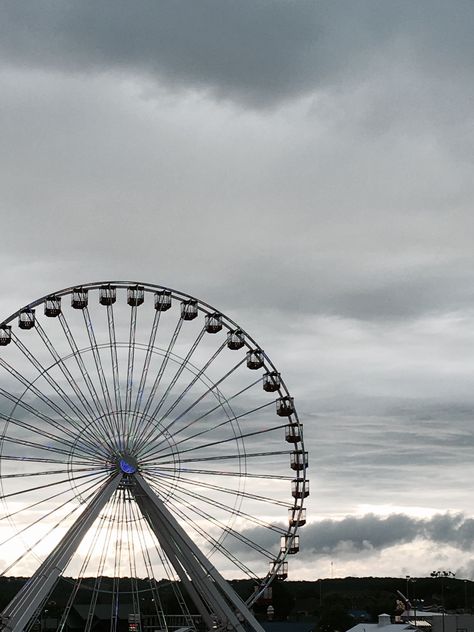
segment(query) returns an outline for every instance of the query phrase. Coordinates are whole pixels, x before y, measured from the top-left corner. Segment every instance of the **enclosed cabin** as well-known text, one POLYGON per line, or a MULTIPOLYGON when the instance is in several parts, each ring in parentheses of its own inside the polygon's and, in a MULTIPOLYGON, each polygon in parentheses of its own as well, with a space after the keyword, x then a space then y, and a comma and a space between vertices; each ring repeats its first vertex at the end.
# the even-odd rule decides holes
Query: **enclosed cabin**
POLYGON ((285 438, 286 442, 290 443, 295 444, 300 442, 302 438, 302 424, 294 423, 285 426, 285 438))
POLYGON ((248 369, 256 370, 261 368, 264 364, 264 355, 263 350, 259 349, 252 349, 247 352, 246 359, 248 369))
POLYGON ((52 295, 47 297, 44 304, 44 312, 45 316, 50 317, 56 317, 60 315, 61 311, 61 297, 56 296, 52 295))
POLYGON ((88 305, 88 290, 81 287, 77 288, 74 288, 71 297, 71 306, 75 309, 85 309, 88 305))
POLYGON ((217 333, 222 330, 223 325, 222 324, 222 315, 217 312, 210 314, 206 314, 205 319, 205 328, 207 332, 213 334, 217 333))
POLYGON ((244 346, 245 342, 245 336, 242 330, 238 329, 234 329, 236 330, 229 331, 227 335, 227 347, 231 350, 239 350, 244 346))
POLYGON ((18 320, 18 325, 20 329, 27 330, 32 329, 35 325, 35 309, 26 309, 19 313, 18 320))
POLYGON ((171 292, 168 290, 163 290, 161 291, 157 291, 154 296, 154 306, 157 311, 166 311, 170 309, 172 305, 172 301, 171 292))
POLYGON ((301 471, 305 470, 308 466, 308 452, 300 450, 296 450, 291 453, 290 463, 291 469, 297 471, 301 471))
POLYGON ((288 575, 288 562, 284 562, 280 563, 276 560, 270 563, 271 573, 274 573, 276 570, 275 579, 283 581, 287 579, 288 575))
POLYGON ((290 527, 300 527, 306 525, 306 509, 300 505, 289 508, 288 513, 288 519, 290 527))
POLYGON ((5 324, 1 324, 0 327, 0 346, 7 346, 11 341, 11 326, 5 324))
POLYGON ((137 285, 135 286, 131 286, 127 288, 127 303, 132 307, 136 307, 142 305, 144 301, 144 287, 137 285))
POLYGON ((181 318, 186 321, 190 321, 195 319, 198 315, 198 307, 197 300, 193 299, 189 299, 181 302, 181 318))
POLYGON ((309 496, 309 481, 303 478, 297 478, 292 480, 292 496, 297 499, 305 498, 309 496))
POLYGON ((99 303, 105 306, 109 306, 113 305, 116 301, 116 288, 110 284, 108 285, 104 285, 100 287, 99 294, 99 303))
POLYGON ((299 535, 294 534, 292 535, 286 535, 281 537, 280 551, 284 553, 291 554, 290 555, 298 553, 300 548, 299 545, 299 535))
POLYGON ((262 386, 263 384, 263 390, 267 392, 273 392, 278 391, 281 385, 281 378, 280 373, 274 371, 264 373, 263 378, 262 386))
POLYGON ((283 417, 288 417, 295 413, 294 403, 294 399, 288 396, 284 396, 276 400, 276 412, 278 416, 283 417))

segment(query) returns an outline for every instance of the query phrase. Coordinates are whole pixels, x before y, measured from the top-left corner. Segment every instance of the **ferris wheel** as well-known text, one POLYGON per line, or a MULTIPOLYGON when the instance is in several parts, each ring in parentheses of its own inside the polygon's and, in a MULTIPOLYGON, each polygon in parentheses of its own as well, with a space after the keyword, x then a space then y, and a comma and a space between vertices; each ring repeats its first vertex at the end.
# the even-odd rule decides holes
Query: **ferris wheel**
POLYGON ((264 598, 272 581, 287 578, 287 557, 299 551, 298 529, 306 523, 304 500, 309 495, 308 458, 294 402, 278 370, 252 337, 227 316, 200 300, 170 288, 137 282, 116 281, 92 283, 61 290, 31 302, 0 324, 0 552, 1 576, 32 576, 1 614, 0 628, 14 632, 32 629, 61 578, 68 578, 61 590, 62 605, 57 614, 57 630, 67 630, 71 613, 81 604, 85 632, 93 632, 100 616, 110 622, 110 632, 119 632, 124 616, 133 630, 169 630, 181 627, 226 630, 262 629, 251 610, 264 598), (252 579, 252 588, 242 598, 229 586, 228 579, 252 579))

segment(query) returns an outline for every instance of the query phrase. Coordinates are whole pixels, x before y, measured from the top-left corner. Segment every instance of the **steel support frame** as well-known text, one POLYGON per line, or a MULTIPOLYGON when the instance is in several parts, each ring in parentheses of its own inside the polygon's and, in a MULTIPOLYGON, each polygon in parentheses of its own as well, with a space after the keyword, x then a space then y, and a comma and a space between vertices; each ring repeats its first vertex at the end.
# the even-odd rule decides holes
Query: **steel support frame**
POLYGON ((209 626, 209 618, 218 617, 218 629, 245 632, 250 629, 256 632, 263 632, 263 629, 245 603, 230 586, 190 538, 161 500, 142 476, 137 473, 133 477, 135 481, 135 499, 142 512, 181 579, 184 572, 188 576, 187 587, 192 586, 194 590, 189 594, 193 600, 193 593, 199 592, 199 603, 194 603, 209 626), (204 601, 209 609, 205 617, 202 611, 204 601))
POLYGON ((118 487, 122 479, 122 474, 117 474, 104 483, 61 540, 32 576, 2 612, 0 616, 0 624, 4 632, 23 632, 25 627, 49 594, 59 577, 63 573, 82 540, 93 524, 106 504, 118 487))

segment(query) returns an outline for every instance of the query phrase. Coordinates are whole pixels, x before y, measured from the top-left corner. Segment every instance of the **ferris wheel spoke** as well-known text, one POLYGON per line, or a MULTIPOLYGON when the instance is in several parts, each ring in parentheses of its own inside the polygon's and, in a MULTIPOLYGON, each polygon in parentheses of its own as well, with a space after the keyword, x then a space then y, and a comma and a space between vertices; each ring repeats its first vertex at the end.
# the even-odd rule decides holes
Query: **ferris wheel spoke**
MULTIPOLYGON (((41 489, 47 488, 71 482, 69 478, 60 480, 41 485, 38 485, 34 487, 20 490, 0 495, 0 499, 11 498, 9 497, 18 496, 31 492, 35 492, 41 489)), ((85 474, 74 478, 78 480, 86 478, 90 478, 94 474, 85 474)))
MULTIPOLYGON (((64 495, 72 493, 69 487, 68 489, 57 492, 47 497, 43 498, 17 510, 7 514, 0 516, 0 521, 6 519, 10 519, 10 518, 20 514, 25 513, 34 508, 46 502, 59 498, 64 495)), ((75 486, 80 493, 82 488, 85 488, 81 491, 86 492, 90 489, 95 488, 98 482, 96 481, 88 487, 90 480, 86 481, 82 481, 75 486)))
MULTIPOLYGON (((0 418, 8 424, 11 424, 16 427, 21 429, 30 431, 34 434, 38 433, 38 428, 36 428, 32 425, 10 416, 0 413, 0 418)), ((66 438, 55 435, 41 428, 40 432, 42 437, 46 437, 60 444, 65 448, 69 448, 70 451, 75 445, 66 439, 66 438)), ((83 450, 84 454, 91 454, 91 451, 83 450)))
MULTIPOLYGON (((7 479, 20 478, 41 476, 47 476, 61 474, 65 474, 71 471, 68 469, 59 469, 55 470, 43 470, 39 472, 18 473, 14 474, 0 474, 0 480, 7 479)), ((78 468, 73 471, 75 472, 84 472, 97 471, 90 468, 78 468)))
MULTIPOLYGON (((159 423, 163 422, 171 413, 187 394, 191 389, 202 377, 211 365, 214 362, 225 347, 227 343, 223 342, 206 363, 198 372, 185 388, 161 417, 159 423)), ((226 377, 235 370, 235 366, 231 371, 227 373, 226 377)), ((172 424, 165 429, 168 431, 172 424)), ((209 388, 206 393, 210 392, 209 388)), ((214 385, 217 386, 219 382, 214 385)), ((214 386, 210 389, 214 388, 214 386)))
MULTIPOLYGON (((133 381, 134 364, 136 331, 137 321, 137 306, 132 304, 130 315, 129 338, 128 351, 127 374, 126 388, 125 411, 129 411, 131 408, 133 381)), ((129 448, 130 438, 130 425, 128 425, 127 432, 127 449, 129 448)))
MULTIPOLYGON (((196 515, 207 520, 221 530, 222 538, 228 534, 258 552, 270 559, 274 557, 272 553, 257 543, 237 531, 231 526, 220 521, 212 514, 203 510, 203 508, 190 502, 185 496, 190 497, 194 499, 199 498, 182 489, 176 496, 180 501, 180 506, 185 506, 196 515)), ((226 508, 232 516, 239 515, 230 508, 226 508)), ((218 549, 221 550, 222 544, 216 539, 218 549)), ((220 508, 219 504, 209 503, 213 506, 220 508)), ((176 502, 173 499, 172 504, 176 506, 176 502)))
MULTIPOLYGON (((71 502, 71 495, 62 503, 56 506, 49 511, 44 513, 33 521, 29 523, 24 527, 14 533, 1 543, 0 541, 0 547, 11 541, 20 535, 32 528, 36 529, 37 525, 44 520, 51 517, 56 513, 59 512, 71 502)), ((96 486, 97 482, 102 482, 97 480, 93 485, 89 486, 86 491, 96 486)))
MULTIPOLYGON (((3 436, 0 441, 10 444, 37 449, 41 451, 50 452, 57 454, 62 454, 67 457, 67 461, 58 461, 64 463, 68 463, 70 455, 70 451, 62 449, 63 448, 49 446, 32 441, 31 440, 21 439, 17 437, 3 436)), ((82 454, 82 458, 85 458, 82 454)), ((2 459, 4 458, 2 455, 2 459)))
MULTIPOLYGON (((28 546, 24 552, 19 556, 5 569, 0 573, 0 577, 4 576, 13 568, 36 548, 40 544, 59 528, 68 522, 75 513, 79 510, 82 505, 77 505, 69 512, 58 521, 45 533, 36 541, 28 546)), ((95 492, 94 490, 85 500, 86 503, 93 498, 95 492)))
POLYGON ((216 550, 217 550, 222 554, 247 576, 253 580, 258 580, 258 576, 226 547, 220 542, 214 538, 205 530, 190 515, 183 512, 181 507, 174 503, 174 512, 178 515, 193 527, 196 533, 198 534, 216 550))
POLYGON ((136 397, 133 410, 134 417, 140 408, 146 384, 150 365, 153 354, 153 351, 162 311, 156 310, 155 311, 153 323, 150 331, 148 343, 146 347, 146 352, 136 397))
MULTIPOLYGON (((82 356, 70 327, 69 326, 63 312, 61 312, 58 317, 64 333, 81 374, 88 391, 91 400, 95 405, 96 412, 98 415, 97 420, 97 424, 102 426, 103 432, 110 441, 114 433, 108 422, 107 412, 98 394, 82 356)), ((96 414, 92 412, 92 418, 96 414)))
POLYGON ((156 418, 164 403, 181 375, 186 368, 203 337, 205 332, 204 326, 196 338, 187 354, 181 363, 159 401, 152 412, 151 417, 156 418))
POLYGON ((169 499, 169 503, 173 508, 173 512, 175 513, 192 525, 208 542, 220 552, 230 559, 234 558, 233 554, 222 544, 222 539, 227 535, 232 535, 233 537, 269 559, 273 561, 274 555, 263 547, 236 531, 230 526, 223 523, 212 515, 196 505, 190 503, 183 493, 178 493, 173 499, 169 499), (222 535, 218 538, 213 537, 209 532, 202 529, 190 515, 183 510, 183 506, 195 515, 205 519, 219 529, 222 535), (178 497, 180 502, 177 502, 178 497))
MULTIPOLYGON (((88 422, 83 413, 58 384, 49 374, 49 368, 45 368, 33 355, 13 333, 12 340, 38 372, 37 378, 33 381, 29 381, 4 360, 0 357, 0 365, 5 369, 19 382, 25 387, 25 392, 30 391, 44 403, 57 413, 66 421, 74 426, 79 425, 83 430, 87 428, 88 422), (78 418, 75 420, 57 404, 41 391, 34 383, 41 377, 43 377, 56 394, 63 402, 78 418)), ((98 439, 94 432, 92 432, 93 438, 98 439)))
POLYGON ((112 304, 107 304, 107 321, 109 337, 112 370, 113 388, 114 392, 115 408, 117 415, 117 420, 119 427, 119 431, 118 438, 123 437, 125 433, 125 424, 122 411, 121 395, 120 386, 119 369, 114 315, 113 306, 112 304))
MULTIPOLYGON (((41 412, 32 406, 12 395, 0 387, 0 394, 14 404, 14 408, 19 407, 51 426, 62 434, 65 432, 64 427, 54 420, 41 412)), ((97 452, 97 448, 94 444, 90 444, 87 440, 83 440, 79 451, 92 455, 97 452)), ((41 432, 44 436, 48 436, 50 438, 56 437, 57 440, 67 444, 68 446, 73 447, 72 443, 63 437, 50 433, 43 428, 41 432)), ((26 422, 17 420, 10 416, 6 416, 0 413, 0 417, 5 421, 19 426, 20 424, 24 427, 26 427, 26 422)), ((31 427, 32 431, 37 432, 37 428, 31 427)))
MULTIPOLYGON (((225 493, 226 493, 246 499, 283 507, 288 507, 288 501, 284 501, 271 497, 262 496, 242 490, 227 490, 218 486, 216 490, 225 493)), ((201 495, 202 496, 201 500, 206 503, 218 502, 211 498, 201 495)), ((207 484, 199 483, 204 487, 208 488, 207 484)), ((172 483, 172 477, 161 476, 165 479, 170 477, 172 483)), ((153 485, 156 481, 150 482, 150 485, 153 485)), ((223 503, 221 508, 227 507, 223 503)), ((210 485, 209 488, 213 488, 210 485)))
MULTIPOLYGON (((255 500, 268 503, 275 504, 275 499, 268 497, 263 497, 248 493, 243 490, 234 490, 224 487, 199 480, 186 478, 181 478, 179 483, 188 485, 192 487, 204 488, 230 495, 234 497, 238 497, 255 500)), ((281 535, 286 532, 282 528, 267 522, 257 517, 247 513, 239 509, 235 509, 235 512, 238 516, 250 521, 257 525, 274 531, 281 535)), ((190 490, 181 490, 183 493, 187 493, 205 503, 209 503, 221 509, 228 509, 228 506, 223 503, 216 501, 209 497, 190 490)), ((288 503, 281 503, 281 500, 277 505, 288 507, 288 503)), ((166 478, 173 478, 165 475, 161 471, 161 477, 166 478)))
MULTIPOLYGON (((198 457, 186 459, 180 459, 180 463, 205 462, 222 461, 239 459, 240 460, 242 459, 242 455, 238 454, 232 454, 228 455, 224 455, 205 457, 198 457)), ((268 451, 253 453, 245 453, 245 459, 250 458, 259 458, 265 456, 290 455, 290 451, 287 450, 283 451, 268 451)), ((169 464, 173 463, 173 461, 164 461, 160 463, 169 464)))
MULTIPOLYGON (((236 438, 234 435, 220 440, 197 445, 183 450, 179 450, 179 455, 197 451, 197 450, 206 449, 231 442, 235 442, 236 438)), ((280 425, 251 432, 240 434, 236 437, 240 440, 247 438, 266 434, 286 428, 285 424, 280 424, 280 425)), ((149 452, 147 456, 153 458, 159 454, 160 450, 149 452)), ((170 455, 164 455, 165 457, 170 455)))
MULTIPOLYGON (((159 387, 161 380, 166 368, 171 354, 182 327, 183 319, 179 318, 176 326, 171 338, 164 356, 163 356, 161 364, 147 398, 143 412, 144 417, 147 415, 155 397, 157 390, 159 387)), ((136 438, 137 443, 140 441, 142 433, 136 438)))
MULTIPOLYGON (((75 459, 67 460, 62 460, 46 458, 34 457, 28 457, 20 455, 15 455, 1 454, 1 461, 14 461, 19 462, 44 463, 66 465, 70 463, 74 465, 83 465, 88 466, 95 463, 95 461, 83 461, 75 459)), ((3 440, 7 439, 4 436, 2 439, 3 440)), ((98 462, 96 463, 99 465, 103 465, 98 462)))
MULTIPOLYGON (((275 403, 274 401, 270 401, 253 409, 240 414, 241 415, 235 415, 208 428, 193 435, 191 435, 174 444, 175 447, 204 434, 222 428, 228 424, 232 424, 242 418, 255 413, 275 403)), ((147 462, 152 454, 154 458, 166 458, 172 455, 168 453, 160 456, 160 454, 166 450, 166 447, 153 450, 154 447, 159 448, 160 444, 156 446, 151 446, 140 455, 144 458, 144 462, 147 462)), ((179 451, 180 454, 202 448, 200 444, 199 446, 185 450, 179 451)), ((232 437, 234 441, 244 435, 240 434, 240 435, 232 437)), ((202 444, 202 447, 206 447, 208 445, 215 445, 216 443, 212 444, 202 444)), ((222 443, 228 440, 227 439, 218 442, 217 443, 222 443)))
MULTIPOLYGON (((174 438, 192 426, 201 421, 217 410, 222 407, 222 403, 220 402, 207 411, 177 430, 173 434, 174 438)), ((210 393, 213 392, 214 386, 213 385, 186 410, 177 417, 172 422, 165 430, 167 430, 181 419, 196 405, 210 393)), ((259 378, 233 395, 226 398, 226 402, 228 403, 245 392, 251 389, 257 384, 261 383, 261 378, 259 378)), ((216 387, 234 371, 246 361, 243 358, 239 363, 234 366, 226 375, 217 382, 215 383, 216 387)), ((209 431, 211 429, 205 429, 194 435, 191 438, 199 436, 209 431)), ((178 446, 181 442, 177 442, 178 446)))
MULTIPOLYGON (((209 470, 189 468, 180 468, 178 472, 188 474, 187 473, 208 475, 213 477, 218 476, 224 476, 241 478, 242 477, 259 479, 278 480, 290 481, 295 477, 276 474, 265 474, 234 471, 216 470, 209 470)), ((149 465, 147 469, 156 470, 157 475, 163 471, 174 471, 174 468, 163 467, 160 463, 160 466, 155 468, 149 465)))
MULTIPOLYGON (((164 428, 164 433, 169 432, 172 427, 207 396, 212 393, 218 392, 217 387, 235 371, 242 365, 245 359, 243 359, 235 365, 223 376, 216 382, 206 389, 206 391, 195 400, 179 415, 164 428)), ((205 371, 218 356, 225 345, 224 343, 214 354, 205 366, 197 373, 195 377, 165 414, 160 418, 158 426, 172 411, 175 407, 187 393, 197 380, 201 378, 205 371)), ((143 446, 144 441, 137 446, 137 450, 140 450, 143 446)), ((216 407, 218 408, 221 406, 221 402, 216 407)), ((174 436, 180 432, 179 430, 174 436)))
MULTIPOLYGON (((59 354, 45 331, 39 322, 37 322, 35 328, 55 363, 63 375, 75 395, 81 404, 85 412, 85 419, 89 418, 93 419, 96 416, 92 407, 74 378, 65 362, 59 354)), ((76 408, 80 411, 79 407, 76 408)))
POLYGON ((106 409, 111 419, 110 424, 111 424, 112 434, 117 433, 117 436, 120 432, 117 412, 113 413, 113 407, 106 377, 104 371, 101 357, 88 307, 86 306, 82 311, 85 325, 88 336, 91 349, 93 354, 94 362, 100 385, 106 409))

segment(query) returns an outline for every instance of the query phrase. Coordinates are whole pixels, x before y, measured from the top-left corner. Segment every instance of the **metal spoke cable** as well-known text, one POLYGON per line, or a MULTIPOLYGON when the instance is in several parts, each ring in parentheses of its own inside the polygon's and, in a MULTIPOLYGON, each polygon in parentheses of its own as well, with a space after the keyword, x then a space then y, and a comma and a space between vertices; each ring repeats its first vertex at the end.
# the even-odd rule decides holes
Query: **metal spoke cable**
POLYGON ((162 312, 158 310, 155 310, 154 320, 151 328, 148 343, 146 347, 146 353, 136 397, 133 411, 135 415, 140 408, 145 388, 150 365, 154 347, 161 314, 162 312))
MULTIPOLYGON (((243 457, 238 454, 233 454, 229 455, 223 455, 208 457, 200 457, 185 459, 181 459, 179 463, 196 462, 200 462, 217 461, 239 459, 243 457)), ((264 456, 288 455, 291 453, 286 450, 284 451, 269 451, 253 453, 246 453, 244 458, 256 458, 264 456)), ((173 461, 163 461, 164 464, 169 464, 173 463, 173 461)))
MULTIPOLYGON (((184 454, 211 447, 218 446, 222 444, 232 442, 236 440, 235 436, 231 436, 220 440, 194 446, 183 450, 179 450, 179 455, 184 454)), ((286 428, 286 424, 281 425, 275 426, 268 428, 251 432, 240 434, 237 438, 240 440, 251 437, 265 434, 286 428)), ((157 452, 150 452, 148 456, 152 457, 157 455, 159 451, 157 452)))
POLYGON ((93 408, 79 386, 63 359, 59 354, 45 331, 39 322, 37 322, 34 330, 36 330, 57 366, 67 381, 70 387, 81 404, 85 412, 85 416, 94 419, 95 415, 93 408))
POLYGON ((158 403, 155 407, 151 415, 152 418, 156 418, 164 403, 180 377, 190 361, 191 358, 202 339, 205 333, 205 327, 199 333, 196 339, 187 354, 182 361, 179 366, 173 377, 165 390, 158 403))
POLYGON ((107 505, 111 507, 110 511, 103 516, 106 521, 107 527, 105 534, 105 538, 104 545, 101 551, 98 566, 91 598, 84 632, 90 632, 92 626, 94 614, 102 581, 106 561, 115 522, 115 520, 110 520, 110 514, 115 517, 118 504, 119 504, 119 496, 116 492, 107 505))
MULTIPOLYGON (((35 417, 43 421, 61 433, 64 433, 64 426, 57 421, 41 412, 39 410, 8 392, 0 387, 0 394, 14 404, 14 409, 19 407, 33 415, 35 417)), ((91 453, 96 453, 96 446, 86 438, 83 441, 83 445, 84 451, 91 453), (88 450, 85 450, 85 446, 88 446, 88 450)), ((7 420, 11 420, 10 415, 7 420)))
MULTIPOLYGON (((46 437, 70 449, 75 447, 71 441, 63 436, 62 437, 54 434, 44 429, 45 428, 40 429, 26 422, 8 415, 5 415, 0 412, 0 419, 19 428, 37 434, 39 431, 42 437, 46 437)), ((87 455, 94 454, 90 451, 82 451, 87 459, 87 455)))
POLYGON ((125 511, 128 515, 125 519, 127 531, 127 537, 126 535, 131 586, 133 607, 133 611, 139 622, 138 627, 139 632, 141 631, 141 613, 139 591, 137 581, 136 553, 135 550, 135 535, 133 529, 131 506, 131 499, 129 490, 124 490, 124 507, 125 511))
MULTIPOLYGON (((255 413, 275 403, 274 401, 270 401, 253 409, 240 414, 241 415, 234 415, 227 419, 216 424, 209 429, 186 438, 189 440, 210 431, 214 431, 230 423, 231 424, 247 416, 255 413)), ((143 458, 143 462, 146 463, 152 454, 154 458, 166 458, 172 455, 168 453, 160 456, 160 452, 164 452, 165 448, 151 452, 153 450, 153 446, 143 451, 140 456, 143 458)), ((179 452, 179 454, 197 449, 199 447, 194 447, 179 452)), ((237 440, 245 435, 240 434, 231 438, 231 440, 237 440)), ((184 440, 173 445, 176 447, 185 441, 184 440)), ((213 444, 202 444, 205 445, 215 445, 213 444)))
POLYGON ((71 610, 80 588, 94 551, 99 539, 102 530, 106 521, 106 516, 103 512, 99 517, 97 527, 94 532, 93 537, 89 546, 85 557, 80 568, 77 579, 70 594, 57 629, 57 632, 62 632, 65 626, 71 610))
POLYGON ((104 418, 102 425, 106 434, 106 435, 110 440, 113 436, 113 429, 108 422, 108 418, 105 416, 106 411, 94 385, 88 370, 82 357, 82 353, 79 349, 72 332, 62 311, 59 316, 59 320, 72 352, 72 354, 75 359, 90 396, 91 400, 95 405, 96 410, 99 416, 104 418))
MULTIPOLYGON (((191 421, 184 426, 174 432, 173 436, 174 438, 195 424, 201 421, 217 410, 222 408, 222 403, 220 400, 219 403, 207 411, 191 421)), ((192 406, 191 406, 177 417, 166 429, 166 430, 180 420, 184 415, 207 395, 213 391, 215 385, 213 385, 206 393, 195 401, 192 406)), ((227 404, 240 395, 253 387, 262 381, 260 377, 252 383, 226 399, 227 404)), ((195 434, 185 438, 178 442, 176 442, 176 445, 195 437, 199 436, 214 429, 214 427, 210 428, 207 428, 195 434)), ((246 360, 244 359, 239 363, 220 380, 214 384, 219 385, 226 378, 246 360)))
MULTIPOLYGON (((133 384, 133 375, 135 351, 136 328, 137 324, 137 309, 136 305, 132 305, 131 310, 129 332, 128 357, 127 368, 126 393, 125 398, 125 411, 128 416, 131 407, 133 384)), ((130 421, 127 425, 127 437, 126 441, 128 450, 130 441, 130 421)))
MULTIPOLYGON (((163 375, 165 371, 171 354, 182 327, 183 319, 179 318, 176 326, 164 355, 159 369, 156 375, 143 409, 142 412, 144 421, 148 413, 160 384, 163 375)), ((147 436, 147 429, 150 425, 153 429, 153 426, 151 419, 148 423, 144 423, 142 429, 135 438, 135 446, 141 445, 143 441, 144 436, 147 436)))
MULTIPOLYGON (((30 553, 33 551, 36 546, 44 541, 48 537, 58 528, 64 523, 68 520, 80 509, 81 505, 77 505, 67 514, 57 522, 42 536, 32 544, 5 569, 0 573, 0 577, 4 576, 17 564, 30 553)), ((95 494, 95 490, 86 498, 86 502, 90 500, 95 494)))
POLYGON ((116 493, 119 499, 117 510, 117 528, 118 532, 117 537, 117 543, 115 548, 114 565, 114 574, 112 588, 112 603, 110 627, 110 632, 117 632, 117 628, 119 615, 119 605, 120 599, 119 595, 120 585, 120 578, 121 562, 123 538, 123 531, 124 525, 123 514, 124 504, 122 495, 123 491, 119 489, 116 493))
MULTIPOLYGON (((223 376, 216 382, 213 382, 204 393, 195 400, 181 413, 165 427, 164 432, 168 432, 170 428, 183 418, 183 417, 206 397, 210 394, 215 392, 218 386, 232 374, 246 359, 243 359, 233 367, 223 376)), ((194 420, 179 430, 174 433, 174 437, 187 428, 222 406, 221 401, 212 409, 203 415, 194 420)), ((137 448, 139 450, 142 448, 143 444, 139 444, 137 448)), ((259 378, 255 383, 260 382, 259 378)), ((229 402, 231 398, 226 400, 229 402)))
MULTIPOLYGON (((30 391, 40 400, 52 409, 62 418, 74 427, 78 427, 83 431, 88 433, 91 432, 92 437, 87 439, 98 441, 101 438, 94 433, 89 424, 89 420, 85 418, 80 410, 72 411, 78 416, 74 419, 57 404, 42 392, 34 383, 36 380, 29 382, 22 374, 17 371, 2 358, 0 358, 0 365, 5 369, 17 380, 25 387, 25 392, 30 391)), ((66 395, 55 381, 49 376, 48 369, 42 367, 37 379, 44 377, 48 383, 58 396, 67 405, 74 405, 69 400, 66 395)), ((12 334, 12 339, 15 340, 15 338, 12 334)))
POLYGON ((257 579, 257 575, 253 572, 240 560, 223 545, 221 540, 224 534, 233 533, 237 539, 242 541, 253 549, 266 556, 268 559, 273 560, 274 555, 249 540, 249 542, 245 542, 241 535, 228 528, 210 514, 189 503, 181 496, 179 505, 174 498, 169 502, 173 507, 173 513, 181 517, 185 522, 193 527, 195 531, 217 550, 235 564, 252 579, 257 579), (183 506, 187 508, 197 515, 211 522, 223 532, 219 539, 214 538, 209 532, 204 529, 187 513, 183 510, 183 506))
MULTIPOLYGON (((90 465, 90 461, 70 460, 62 460, 45 458, 35 457, 27 457, 19 455, 11 455, 1 454, 1 461, 9 461, 28 462, 41 463, 60 464, 65 465, 69 463, 76 465, 82 465, 86 466, 90 465)), ((2 437, 0 441, 5 441, 7 437, 2 437)), ((101 462, 102 466, 104 464, 101 462)))
MULTIPOLYGON (((0 474, 0 479, 5 479, 31 477, 52 475, 61 474, 65 474, 69 472, 69 469, 62 469, 60 470, 44 470, 39 472, 37 471, 28 473, 6 474, 0 474)), ((76 472, 96 471, 95 469, 89 468, 79 468, 74 470, 76 472)))
MULTIPOLYGON (((197 480, 181 478, 180 485, 186 484, 197 487, 202 487, 234 496, 256 500, 263 502, 269 502, 274 505, 274 499, 268 497, 263 497, 257 498, 254 494, 250 494, 242 490, 234 490, 216 485, 197 480)), ((282 535, 286 533, 285 529, 264 521, 257 517, 247 513, 239 509, 234 509, 235 513, 259 526, 272 530, 282 535)), ((193 497, 220 508, 230 510, 227 505, 211 499, 207 496, 204 496, 195 492, 188 492, 193 494, 193 497)), ((171 478, 162 473, 160 478, 171 478)), ((187 490, 180 489, 183 493, 187 490)), ((288 506, 288 503, 284 503, 284 506, 288 506)))
MULTIPOLYGON (((18 496, 26 493, 38 491, 40 489, 49 488, 58 485, 67 483, 71 482, 69 478, 66 478, 59 481, 46 483, 46 484, 36 486, 31 488, 23 489, 13 492, 6 494, 1 495, 0 499, 3 499, 15 496, 18 496)), ((90 478, 92 476, 97 476, 100 474, 85 474, 74 478, 77 480, 86 478, 90 478)))
POLYGON ((153 601, 155 605, 155 610, 161 629, 167 632, 168 628, 160 595, 154 580, 154 573, 149 550, 146 544, 146 538, 144 532, 144 520, 142 516, 138 514, 136 503, 130 503, 130 510, 132 518, 136 526, 136 532, 138 539, 139 549, 141 553, 147 575, 150 591, 153 596, 153 601))
MULTIPOLYGON (((61 448, 49 446, 24 439, 21 439, 17 437, 9 437, 5 436, 1 437, 1 442, 5 442, 11 444, 34 448, 41 451, 50 452, 57 454, 64 454, 68 459, 68 463, 71 452, 61 448)), ((31 460, 27 457, 19 457, 18 460, 31 460)), ((81 458, 87 458, 83 454, 81 458)), ((91 459, 89 462, 93 462, 91 459)))
MULTIPOLYGON (((51 517, 54 513, 62 509, 70 503, 74 498, 74 496, 67 499, 61 504, 55 507, 48 512, 44 513, 38 518, 34 522, 30 523, 18 531, 17 531, 0 543, 0 546, 2 546, 14 539, 21 534, 25 533, 28 529, 32 528, 36 528, 38 524, 47 518, 51 517)), ((91 486, 87 489, 90 489, 94 486, 91 486)))
MULTIPOLYGON (((259 479, 280 480, 289 481, 293 480, 294 476, 287 476, 272 474, 261 474, 235 471, 215 470, 209 470, 190 468, 180 468, 179 472, 187 474, 187 473, 208 475, 213 477, 218 476, 238 477, 239 478, 243 477, 259 479)), ((146 471, 155 471, 158 476, 163 472, 174 472, 176 468, 163 467, 162 467, 161 463, 159 467, 147 466, 146 471)))
POLYGON ((224 341, 219 348, 215 352, 202 368, 196 373, 194 377, 176 399, 173 403, 160 418, 159 423, 163 422, 170 414, 182 400, 196 383, 205 373, 209 366, 214 362, 226 345, 224 341))
MULTIPOLYGON (((211 498, 190 490, 181 488, 173 490, 173 498, 179 497, 184 498, 184 496, 195 499, 201 503, 220 509, 232 515, 249 519, 249 515, 241 511, 240 507, 233 507, 211 498)), ((233 495, 237 498, 248 498, 277 506, 281 506, 288 507, 288 503, 281 501, 276 501, 275 499, 268 497, 252 498, 252 496, 242 492, 235 491, 233 495)), ((252 522, 258 525, 276 532, 281 535, 285 535, 286 531, 282 529, 253 517, 252 522)), ((164 487, 164 481, 160 479, 160 485, 164 487)), ((159 485, 155 481, 152 485, 159 485)))
MULTIPOLYGON (((36 507, 45 502, 58 498, 63 495, 71 492, 70 488, 59 492, 52 495, 37 501, 10 513, 6 514, 0 516, 0 520, 8 519, 23 512, 26 512, 36 507)), ((86 487, 89 482, 90 481, 86 481, 79 483, 76 487, 76 489, 79 490, 83 487, 87 488, 82 491, 87 491, 97 484, 95 482, 91 487, 86 487)))
POLYGON ((124 436, 124 421, 122 411, 121 395, 120 386, 119 369, 116 338, 113 305, 108 303, 107 308, 107 319, 109 338, 112 369, 113 384, 115 404, 115 408, 117 416, 117 420, 119 427, 119 439, 124 436))
POLYGON ((82 311, 91 349, 93 354, 94 362, 98 376, 106 408, 111 418, 111 425, 118 434, 120 433, 118 418, 118 413, 113 414, 113 407, 106 377, 104 371, 100 353, 95 334, 92 322, 88 308, 86 306, 82 311))

